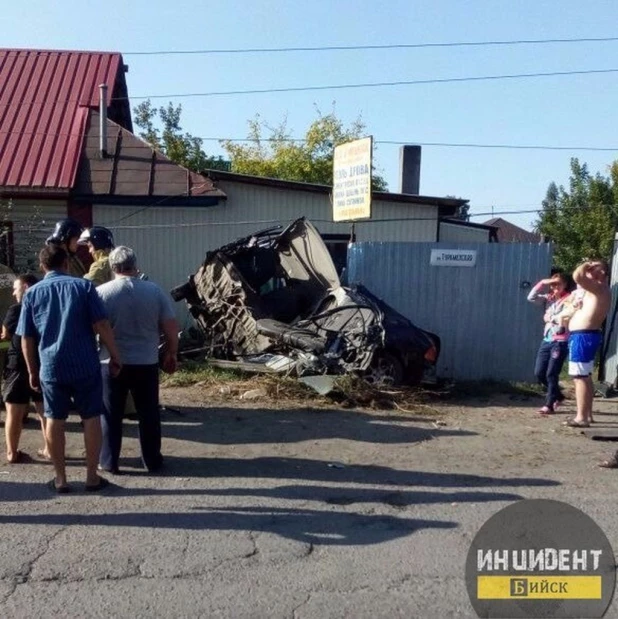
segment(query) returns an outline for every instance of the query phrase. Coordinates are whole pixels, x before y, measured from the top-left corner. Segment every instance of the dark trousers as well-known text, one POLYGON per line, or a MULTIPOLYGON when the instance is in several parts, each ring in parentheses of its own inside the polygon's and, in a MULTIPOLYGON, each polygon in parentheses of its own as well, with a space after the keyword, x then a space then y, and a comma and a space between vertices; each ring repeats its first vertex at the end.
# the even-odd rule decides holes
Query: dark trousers
POLYGON ((568 345, 566 341, 554 342, 549 342, 543 341, 540 346, 537 355, 535 366, 535 373, 537 380, 547 388, 547 393, 545 405, 551 408, 555 402, 561 402, 564 398, 559 386, 559 377, 565 360, 568 354, 568 345))
POLYGON ((104 414, 102 418, 103 442, 100 457, 100 464, 102 468, 113 471, 117 470, 121 449, 122 439, 123 419, 128 393, 132 395, 137 413, 139 426, 139 439, 143 464, 150 472, 159 469, 162 463, 161 446, 161 427, 159 403, 159 365, 125 365, 116 379, 109 376, 107 365, 103 364, 102 369, 103 374, 104 414))

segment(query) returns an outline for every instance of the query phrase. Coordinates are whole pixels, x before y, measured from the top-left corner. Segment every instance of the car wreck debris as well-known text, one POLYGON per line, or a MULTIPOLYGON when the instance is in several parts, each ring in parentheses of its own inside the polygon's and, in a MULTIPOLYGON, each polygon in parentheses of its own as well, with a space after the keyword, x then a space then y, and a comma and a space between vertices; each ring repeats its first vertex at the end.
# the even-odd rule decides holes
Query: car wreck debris
POLYGON ((204 337, 208 358, 215 363, 248 371, 293 373, 300 376, 335 375, 355 373, 376 384, 417 383, 427 369, 435 365, 440 351, 440 337, 419 328, 362 286, 343 287, 329 253, 316 228, 306 218, 299 218, 283 230, 279 227, 267 229, 209 252, 199 270, 184 284, 171 291, 176 302, 184 300, 204 337))

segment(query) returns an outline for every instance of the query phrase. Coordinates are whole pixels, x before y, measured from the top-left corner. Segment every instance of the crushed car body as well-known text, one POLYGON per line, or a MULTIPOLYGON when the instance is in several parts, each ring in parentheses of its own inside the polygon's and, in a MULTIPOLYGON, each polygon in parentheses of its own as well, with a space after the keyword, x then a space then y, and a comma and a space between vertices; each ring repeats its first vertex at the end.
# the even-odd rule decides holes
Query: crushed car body
POLYGON ((374 383, 393 384, 419 382, 427 369, 434 366, 439 355, 440 341, 436 335, 420 329, 361 285, 343 287, 329 252, 315 227, 306 218, 299 218, 286 228, 271 228, 243 238, 208 253, 201 267, 187 282, 171 291, 176 302, 184 300, 204 337, 207 356, 221 365, 236 366, 246 370, 294 373, 299 376, 357 373, 374 383))

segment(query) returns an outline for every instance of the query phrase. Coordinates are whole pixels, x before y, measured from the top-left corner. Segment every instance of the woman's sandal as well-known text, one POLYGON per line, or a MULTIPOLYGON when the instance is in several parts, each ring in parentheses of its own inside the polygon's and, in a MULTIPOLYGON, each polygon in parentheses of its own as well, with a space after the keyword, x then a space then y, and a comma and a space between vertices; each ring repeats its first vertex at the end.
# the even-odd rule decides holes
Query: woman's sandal
POLYGON ((24 462, 26 458, 26 454, 20 450, 18 450, 14 453, 12 458, 7 458, 7 463, 10 464, 16 464, 24 462))
POLYGON ((616 454, 610 458, 599 463, 598 464, 599 468, 614 469, 618 469, 618 453, 616 454))
POLYGON ((568 427, 575 428, 589 428, 590 426, 590 422, 584 422, 578 421, 574 419, 569 419, 563 423, 563 425, 568 427))

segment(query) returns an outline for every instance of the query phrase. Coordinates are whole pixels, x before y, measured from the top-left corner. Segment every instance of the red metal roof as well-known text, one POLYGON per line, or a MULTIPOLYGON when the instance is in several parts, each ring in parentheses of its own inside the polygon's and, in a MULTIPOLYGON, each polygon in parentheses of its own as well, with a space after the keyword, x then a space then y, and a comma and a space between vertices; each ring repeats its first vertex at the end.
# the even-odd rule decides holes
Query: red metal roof
POLYGON ((525 243, 540 243, 542 239, 541 235, 533 232, 528 231, 515 225, 508 221, 498 217, 499 218, 493 218, 483 223, 497 229, 497 237, 499 242, 504 243, 512 242, 525 243))
POLYGON ((108 107, 121 89, 126 94, 122 56, 116 53, 38 50, 0 49, 0 189, 67 190, 74 185, 89 109, 99 105, 99 84, 108 84, 108 107))

